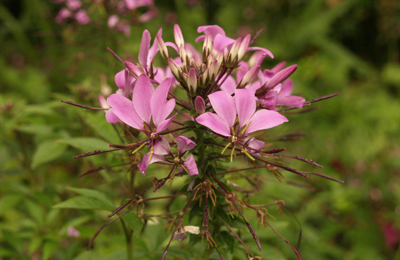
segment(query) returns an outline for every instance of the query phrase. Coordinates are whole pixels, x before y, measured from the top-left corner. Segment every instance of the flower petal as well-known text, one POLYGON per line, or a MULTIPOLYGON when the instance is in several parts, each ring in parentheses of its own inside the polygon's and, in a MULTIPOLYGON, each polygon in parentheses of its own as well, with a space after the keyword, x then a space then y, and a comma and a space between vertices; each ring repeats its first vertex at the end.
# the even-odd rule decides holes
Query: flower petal
POLYGON ((135 110, 140 118, 149 125, 150 124, 151 112, 150 102, 151 98, 153 95, 155 90, 149 79, 145 74, 141 74, 138 78, 132 95, 132 100, 135 110))
POLYGON ((170 118, 161 122, 158 126, 156 130, 156 134, 157 133, 161 132, 168 128, 170 124, 171 124, 173 120, 177 115, 177 113, 170 118))
POLYGON ((223 119, 224 122, 228 128, 229 129, 234 125, 236 117, 236 109, 234 101, 234 98, 225 92, 223 91, 218 91, 208 95, 209 98, 212 106, 214 110, 218 115, 219 117, 223 119))
POLYGON ((287 96, 291 94, 293 89, 293 80, 291 79, 287 79, 289 80, 285 80, 282 84, 281 91, 280 89, 279 95, 287 96))
POLYGON ((261 51, 265 53, 273 59, 274 57, 274 55, 268 50, 264 48, 260 47, 250 47, 246 49, 248 50, 246 51, 251 51, 256 50, 261 51))
POLYGON ((221 117, 216 114, 208 112, 197 117, 196 120, 198 123, 209 128, 213 131, 221 135, 228 137, 231 135, 230 132, 230 128, 221 118, 221 117))
POLYGON ((167 160, 163 157, 165 156, 154 154, 152 155, 150 160, 149 161, 150 156, 150 152, 147 152, 142 158, 142 159, 141 163, 137 165, 137 166, 143 175, 145 175, 147 169, 150 164, 160 161, 165 161, 167 160))
POLYGON ((195 161, 193 155, 190 155, 185 161, 183 164, 186 168, 188 171, 190 176, 197 175, 199 174, 196 162, 195 161))
POLYGON ((299 108, 302 108, 306 100, 305 98, 298 96, 289 95, 287 96, 277 95, 276 105, 281 106, 287 106, 299 108))
POLYGON ((213 45, 215 50, 220 51, 227 47, 229 47, 235 43, 235 40, 233 39, 220 34, 218 34, 214 39, 214 45, 213 45))
POLYGON ((275 111, 268 110, 264 109, 257 111, 250 120, 251 122, 248 128, 246 129, 245 134, 246 135, 252 132, 254 132, 260 130, 268 129, 279 125, 285 122, 288 122, 288 119, 282 115, 275 111))
POLYGON ((239 120, 239 127, 241 128, 248 123, 250 118, 254 115, 256 108, 256 99, 254 94, 255 93, 248 89, 236 89, 235 92, 235 102, 239 120))
POLYGON ((236 80, 232 76, 228 76, 228 78, 221 84, 220 89, 225 92, 229 94, 229 95, 233 94, 237 86, 236 80))
POLYGON ((112 108, 108 110, 105 115, 106 119, 107 122, 113 124, 118 123, 120 121, 118 117, 114 114, 113 110, 112 108))
POLYGON ((176 143, 178 147, 179 155, 181 156, 187 151, 193 149, 196 145, 197 144, 190 139, 184 136, 180 136, 176 138, 176 143))
POLYGON ((142 121, 136 112, 133 105, 132 101, 131 101, 125 97, 122 96, 117 94, 112 94, 107 98, 107 102, 113 109, 113 113, 122 121, 132 127, 136 129, 138 129, 144 131, 144 127, 142 123, 142 121))
POLYGON ((166 102, 169 89, 170 89, 172 80, 171 78, 166 78, 157 88, 154 92, 153 96, 151 97, 150 104, 152 117, 154 124, 157 128, 162 121, 164 121, 173 110, 175 106, 175 101, 176 100, 172 99, 167 102, 166 102))
POLYGON ((171 151, 170 146, 168 141, 164 136, 160 136, 161 140, 157 140, 153 147, 153 150, 154 154, 161 155, 171 154, 171 151))
POLYGON ((142 36, 138 58, 139 62, 142 66, 145 71, 147 71, 148 67, 147 60, 148 62, 148 56, 150 45, 151 38, 150 34, 148 30, 144 30, 142 36))
POLYGON ((216 25, 211 25, 209 26, 199 26, 197 30, 198 33, 202 33, 202 32, 206 35, 211 35, 213 39, 219 34, 225 36, 225 32, 224 31, 220 26, 216 25))

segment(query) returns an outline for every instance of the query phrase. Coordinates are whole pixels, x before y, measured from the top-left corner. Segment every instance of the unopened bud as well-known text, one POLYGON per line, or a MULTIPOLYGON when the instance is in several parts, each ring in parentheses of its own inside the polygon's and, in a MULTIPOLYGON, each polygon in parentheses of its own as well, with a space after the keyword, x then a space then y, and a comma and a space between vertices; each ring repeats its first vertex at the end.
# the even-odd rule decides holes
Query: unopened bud
POLYGON ((195 109, 198 114, 202 114, 205 113, 205 103, 204 99, 200 96, 197 96, 195 99, 195 109))
POLYGON ((237 58, 238 56, 238 61, 240 61, 243 57, 246 52, 250 42, 251 35, 249 34, 243 39, 242 43, 241 43, 239 48, 237 58))
POLYGON ((177 45, 178 48, 180 48, 184 46, 184 40, 181 29, 180 28, 178 24, 175 24, 174 27, 174 35, 175 41, 177 45))
POLYGON ((245 75, 244 75, 237 88, 243 88, 247 85, 253 81, 253 80, 257 75, 260 70, 261 66, 259 65, 252 67, 245 75))
POLYGON ((166 61, 169 59, 169 55, 167 47, 161 36, 161 34, 157 34, 156 36, 157 40, 157 44, 161 55, 165 62, 166 61))
POLYGON ((202 77, 202 85, 203 85, 205 86, 207 82, 209 75, 209 69, 207 68, 208 69, 204 70, 202 77))
POLYGON ((191 68, 190 67, 189 72, 187 83, 189 90, 190 97, 191 96, 195 96, 197 87, 197 79, 196 72, 194 68, 191 68))
POLYGON ((241 37, 239 37, 233 44, 230 50, 229 54, 229 58, 228 62, 234 63, 232 62, 238 61, 237 59, 240 46, 242 41, 241 37))
POLYGON ((168 65, 171 71, 175 78, 179 81, 181 78, 181 74, 182 72, 180 66, 171 58, 169 58, 168 61, 168 65))
POLYGON ((203 62, 206 62, 209 55, 211 54, 212 50, 213 43, 212 42, 212 37, 209 33, 208 35, 206 35, 203 46, 203 62))
POLYGON ((278 64, 270 70, 275 73, 276 73, 280 71, 285 67, 287 63, 286 61, 283 61, 279 63, 278 64))
POLYGON ((132 63, 128 61, 125 61, 124 63, 127 68, 132 75, 137 79, 142 73, 139 68, 132 63))
POLYGON ((214 60, 210 66, 209 71, 209 76, 211 80, 214 80, 216 77, 218 73, 219 67, 218 61, 216 60, 214 60))
POLYGON ((265 86, 266 88, 270 88, 274 87, 278 84, 282 82, 287 79, 290 75, 294 73, 297 68, 297 64, 290 66, 278 72, 270 79, 266 82, 265 86))

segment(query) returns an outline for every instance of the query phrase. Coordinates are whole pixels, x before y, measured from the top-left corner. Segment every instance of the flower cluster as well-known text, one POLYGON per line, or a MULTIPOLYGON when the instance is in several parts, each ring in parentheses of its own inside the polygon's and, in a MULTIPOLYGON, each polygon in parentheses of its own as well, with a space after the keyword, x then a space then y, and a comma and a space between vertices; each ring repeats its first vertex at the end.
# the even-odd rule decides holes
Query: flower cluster
POLYGON ((55 19, 57 23, 63 23, 70 19, 75 19, 80 25, 88 24, 91 20, 88 15, 86 9, 83 7, 89 4, 94 6, 97 8, 89 8, 92 10, 98 9, 103 10, 108 14, 107 26, 123 33, 128 37, 130 34, 130 25, 132 19, 138 23, 143 23, 153 18, 158 13, 154 5, 153 0, 87 0, 84 6, 81 0, 54 0, 55 3, 60 4, 65 4, 65 6, 60 10, 55 19), (136 10, 141 7, 147 7, 146 11, 142 13, 136 10))
MULTIPOLYGON (((243 38, 234 39, 227 37, 223 29, 217 25, 200 26, 197 31, 202 34, 195 40, 204 44, 200 53, 190 44, 185 42, 180 26, 174 25, 174 42, 165 42, 162 37, 162 29, 158 31, 152 45, 150 33, 145 29, 141 41, 137 64, 122 60, 110 50, 124 65, 124 69, 116 74, 115 81, 118 90, 107 98, 99 97, 107 122, 120 125, 126 135, 130 135, 139 141, 127 145, 115 144, 109 145, 117 150, 125 150, 136 157, 129 163, 144 175, 151 175, 151 164, 160 164, 168 168, 163 179, 155 179, 150 186, 115 210, 109 217, 122 212, 127 205, 131 204, 138 207, 147 200, 140 197, 153 185, 153 191, 159 190, 168 180, 171 184, 174 178, 188 176, 188 186, 184 188, 183 192, 169 197, 188 195, 187 205, 171 220, 171 225, 175 227, 171 239, 184 240, 186 231, 183 217, 189 209, 201 212, 200 218, 194 224, 202 228, 198 233, 204 238, 218 251, 218 245, 214 239, 217 229, 212 228, 222 221, 243 246, 250 259, 258 259, 248 249, 230 225, 232 219, 224 212, 229 212, 232 218, 240 214, 261 251, 261 245, 255 232, 243 214, 244 208, 254 210, 260 223, 273 229, 266 218, 269 214, 266 208, 261 205, 252 205, 238 194, 248 194, 249 190, 228 181, 226 177, 235 172, 240 172, 248 184, 253 187, 251 193, 259 190, 263 181, 251 174, 252 170, 263 168, 272 173, 280 180, 283 176, 282 171, 288 171, 304 177, 314 175, 338 181, 321 173, 300 171, 286 166, 280 159, 284 157, 299 160, 323 168, 318 164, 302 157, 279 154, 286 148, 266 149, 265 138, 261 136, 261 131, 275 127, 289 121, 284 115, 287 110, 298 109, 308 106, 313 102, 331 97, 335 94, 307 101, 303 97, 292 95, 293 83, 288 77, 297 69, 297 64, 286 67, 286 63, 280 63, 271 69, 261 70, 262 61, 267 57, 273 58, 272 52, 264 48, 251 46, 255 39, 248 35, 243 38), (167 69, 156 67, 153 63, 158 52, 168 66, 167 69), (230 164, 234 159, 249 165, 239 169, 232 169, 230 164), (214 213, 210 214, 210 207, 214 208, 214 213)), ((276 201, 275 205, 281 210, 285 207, 283 201, 276 201)), ((292 247, 299 259, 302 259, 297 249, 285 240, 292 247)), ((101 153, 97 151, 77 157, 101 153)), ((170 242, 164 252, 163 259, 167 253, 170 242)))

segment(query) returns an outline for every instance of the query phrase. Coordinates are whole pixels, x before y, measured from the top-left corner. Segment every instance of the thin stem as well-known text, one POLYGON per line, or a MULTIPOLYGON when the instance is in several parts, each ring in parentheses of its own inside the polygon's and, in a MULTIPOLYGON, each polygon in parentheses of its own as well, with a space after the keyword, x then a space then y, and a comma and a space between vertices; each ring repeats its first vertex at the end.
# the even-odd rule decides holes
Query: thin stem
POLYGON ((123 219, 121 217, 120 221, 121 220, 122 227, 124 231, 126 243, 127 249, 127 260, 133 260, 133 249, 132 240, 133 230, 129 229, 126 225, 123 219))
POLYGON ((87 106, 72 102, 73 101, 67 101, 61 100, 61 102, 71 105, 79 107, 86 109, 97 110, 108 110, 108 108, 100 108, 87 106))
POLYGON ((78 158, 90 156, 99 154, 111 152, 116 151, 121 149, 119 148, 115 149, 107 150, 102 151, 98 150, 90 152, 89 152, 75 156, 73 156, 73 159, 77 159, 78 158))
POLYGON ((184 127, 168 131, 160 133, 161 135, 165 135, 166 134, 171 133, 182 130, 187 129, 196 128, 193 126, 188 126, 184 127))
POLYGON ((118 167, 130 164, 130 162, 121 164, 117 165, 109 166, 104 166, 88 170, 88 171, 84 173, 79 175, 79 177, 82 177, 89 174, 100 171, 100 170, 114 168, 114 167, 118 167))
POLYGON ((113 51, 108 47, 106 48, 116 59, 117 57, 117 60, 121 62, 123 65, 124 63, 124 61, 113 51))

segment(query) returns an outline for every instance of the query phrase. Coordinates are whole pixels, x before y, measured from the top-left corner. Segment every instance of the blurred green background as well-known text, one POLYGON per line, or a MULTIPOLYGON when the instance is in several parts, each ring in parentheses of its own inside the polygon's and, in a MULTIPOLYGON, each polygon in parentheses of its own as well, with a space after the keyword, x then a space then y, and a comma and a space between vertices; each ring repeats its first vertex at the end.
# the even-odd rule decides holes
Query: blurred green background
MULTIPOLYGON (((46 0, 2 0, 0 6, 0 259, 125 259, 125 244, 120 224, 116 222, 102 232, 89 253, 85 250, 91 237, 105 223, 112 208, 128 198, 128 176, 123 170, 111 169, 81 178, 77 176, 91 168, 116 164, 117 159, 110 154, 72 160, 73 155, 98 149, 107 149, 109 143, 119 143, 118 137, 106 122, 102 111, 88 111, 61 103, 61 99, 99 107, 98 95, 111 89, 115 92, 114 75, 124 67, 106 50, 108 46, 125 60, 136 62, 142 31, 147 28, 153 37, 161 26, 165 41, 173 41, 173 25, 178 22, 187 42, 193 43, 200 25, 219 24, 232 39, 265 29, 254 44, 271 50, 276 59, 264 61, 263 68, 270 68, 282 61, 299 65, 294 75, 295 91, 308 100, 340 91, 340 96, 314 104, 321 108, 305 114, 285 114, 291 121, 273 132, 306 132, 303 140, 277 143, 277 147, 286 147, 289 154, 310 158, 325 166, 319 171, 345 181, 344 185, 317 177, 301 182, 312 187, 314 191, 286 185, 268 177, 264 189, 253 198, 261 204, 283 199, 287 207, 301 224, 302 234, 300 249, 303 259, 400 259, 400 55, 400 2, 395 0, 255 0, 251 1, 231 0, 155 0, 158 16, 145 23, 132 25, 130 38, 107 27, 108 10, 101 7, 101 0, 83 2, 92 21, 85 26, 72 21, 58 24, 53 20, 62 6, 46 0), (93 198, 101 204, 79 209, 51 208, 56 204, 78 195, 93 198), (67 236, 67 227, 75 227, 80 233, 79 237, 67 236)), ((159 259, 170 235, 162 229, 164 221, 156 225, 149 225, 141 237, 140 230, 135 233, 135 256, 139 259, 159 259)), ((242 233, 245 242, 254 253, 267 259, 296 259, 293 251, 270 230, 257 229, 264 251, 260 253, 246 230, 242 233)), ((278 219, 269 221, 284 237, 296 245, 300 227, 290 213, 283 217, 272 208, 270 213, 278 219)), ((190 249, 188 244, 175 243, 171 248, 168 259, 194 259, 207 246, 205 242, 190 249)), ((288 166, 306 171, 314 169, 305 164, 289 161, 288 166)), ((126 221, 136 229, 141 226, 141 221, 132 217, 126 221)), ((242 259, 243 253, 227 253, 227 259, 242 259)), ((287 181, 300 181, 298 177, 285 174, 287 181)), ((155 203, 147 208, 164 207, 155 203)), ((146 185, 151 181, 140 176, 146 185)))

